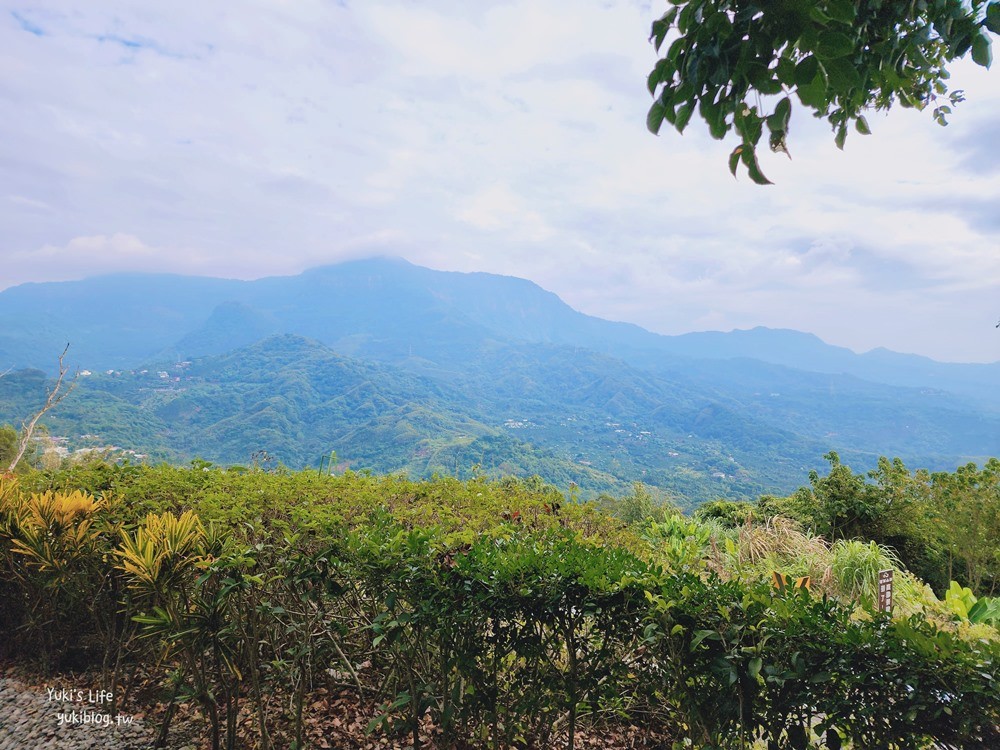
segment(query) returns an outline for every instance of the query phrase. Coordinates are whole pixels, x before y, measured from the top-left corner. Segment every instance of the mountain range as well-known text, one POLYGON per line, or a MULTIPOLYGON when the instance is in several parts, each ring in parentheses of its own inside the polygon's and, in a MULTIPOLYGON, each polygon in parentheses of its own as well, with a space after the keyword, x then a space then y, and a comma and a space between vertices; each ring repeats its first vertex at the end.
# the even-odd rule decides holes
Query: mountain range
POLYGON ((0 381, 0 421, 17 422, 44 394, 44 383, 67 341, 69 363, 92 374, 78 378, 75 392, 47 418, 49 430, 72 446, 104 441, 173 461, 200 457, 224 463, 244 463, 259 449, 290 466, 310 466, 334 449, 346 467, 415 473, 531 473, 567 487, 571 481, 585 492, 616 491, 639 479, 687 501, 793 490, 832 448, 864 468, 882 454, 900 456, 909 464, 943 469, 1000 452, 1000 364, 952 364, 881 350, 859 355, 796 331, 764 329, 662 336, 633 325, 584 316, 530 281, 503 276, 432 271, 397 259, 377 258, 251 281, 153 274, 112 275, 79 281, 26 284, 0 292, 0 369, 16 368, 0 381))

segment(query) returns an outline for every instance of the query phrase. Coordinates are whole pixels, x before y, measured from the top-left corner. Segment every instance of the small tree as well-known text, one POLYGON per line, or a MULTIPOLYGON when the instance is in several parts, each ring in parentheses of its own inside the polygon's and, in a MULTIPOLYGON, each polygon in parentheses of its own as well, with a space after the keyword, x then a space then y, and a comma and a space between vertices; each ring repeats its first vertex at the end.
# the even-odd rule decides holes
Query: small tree
MULTIPOLYGON (((58 358, 58 374, 55 382, 49 389, 44 404, 29 418, 22 422, 20 433, 6 469, 9 472, 13 472, 24 456, 27 450, 39 421, 45 414, 65 399, 76 385, 76 376, 67 382, 66 379, 69 369, 64 360, 69 348, 68 343, 58 358)), ((7 457, 3 452, 4 445, 2 441, 4 436, 0 435, 0 456, 7 457)))

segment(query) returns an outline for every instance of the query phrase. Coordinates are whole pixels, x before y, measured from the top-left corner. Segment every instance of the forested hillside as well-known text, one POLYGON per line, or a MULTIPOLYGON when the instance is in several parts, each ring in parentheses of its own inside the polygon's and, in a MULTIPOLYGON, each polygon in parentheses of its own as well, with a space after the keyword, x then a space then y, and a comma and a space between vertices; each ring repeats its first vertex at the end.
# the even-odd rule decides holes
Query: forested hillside
MULTIPOLYGON (((790 492, 828 449, 835 448, 862 466, 872 466, 881 450, 902 456, 909 464, 944 470, 1000 450, 1000 418, 987 414, 968 415, 960 398, 748 363, 745 370, 756 374, 735 388, 712 362, 693 363, 690 370, 655 373, 594 352, 547 344, 499 345, 444 374, 423 367, 421 375, 403 367, 345 357, 314 341, 284 334, 223 355, 79 377, 74 392, 44 420, 59 452, 114 446, 154 459, 186 462, 196 457, 224 464, 247 464, 263 456, 293 468, 319 465, 334 450, 343 468, 406 472, 412 476, 537 475, 565 489, 575 484, 586 497, 641 481, 665 491, 686 507, 718 497, 751 498, 765 492, 790 492)), ((12 422, 38 408, 47 388, 42 372, 24 369, 0 378, 0 420, 12 422)))
POLYGON ((718 497, 752 498, 763 492, 788 492, 832 449, 868 469, 881 454, 899 456, 911 465, 943 470, 1000 453, 1000 409, 995 365, 949 365, 888 353, 857 356, 800 333, 762 330, 669 337, 583 315, 528 281, 485 274, 443 273, 388 259, 372 259, 250 282, 151 275, 106 277, 78 282, 23 285, 0 293, 0 361, 19 368, 0 380, 0 421, 17 425, 45 396, 44 371, 69 340, 69 360, 85 371, 73 394, 44 420, 60 451, 113 445, 154 459, 245 464, 262 455, 291 467, 315 466, 335 451, 343 467, 414 475, 537 474, 565 488, 575 485, 587 496, 642 480, 688 505, 718 497))

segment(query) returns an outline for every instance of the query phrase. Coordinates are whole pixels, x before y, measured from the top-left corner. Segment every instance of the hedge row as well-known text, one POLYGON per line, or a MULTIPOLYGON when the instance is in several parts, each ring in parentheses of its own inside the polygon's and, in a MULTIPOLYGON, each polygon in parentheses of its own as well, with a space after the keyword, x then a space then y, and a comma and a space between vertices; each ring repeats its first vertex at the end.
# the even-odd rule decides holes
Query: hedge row
POLYGON ((274 694, 291 696, 291 746, 303 747, 310 692, 333 681, 349 687, 373 710, 370 731, 409 736, 417 748, 430 721, 439 747, 572 747, 580 730, 625 723, 694 747, 743 748, 762 740, 770 747, 910 748, 933 742, 963 747, 996 747, 1000 708, 997 643, 968 642, 916 616, 896 621, 873 613, 859 618, 853 608, 800 591, 783 593, 766 586, 696 574, 669 575, 623 547, 597 543, 575 528, 525 523, 516 510, 473 539, 400 520, 391 511, 375 509, 348 524, 331 516, 305 530, 251 521, 208 522, 184 508, 135 518, 128 504, 79 493, 27 493, 9 485, 0 491, 0 621, 14 653, 102 666, 115 695, 128 692, 132 665, 161 665, 168 702, 194 701, 208 720, 214 747, 280 747, 274 694), (256 717, 253 737, 241 736, 237 719, 248 707, 256 717))

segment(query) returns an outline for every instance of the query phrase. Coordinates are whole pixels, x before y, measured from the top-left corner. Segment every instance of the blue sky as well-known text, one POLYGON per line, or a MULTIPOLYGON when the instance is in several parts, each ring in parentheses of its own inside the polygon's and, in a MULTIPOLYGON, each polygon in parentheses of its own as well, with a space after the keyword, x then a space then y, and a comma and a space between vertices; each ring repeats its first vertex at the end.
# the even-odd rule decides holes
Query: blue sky
POLYGON ((259 0, 241 2, 0 2, 0 288, 28 281, 59 280, 121 270, 149 270, 255 278, 375 254, 397 255, 438 269, 503 273, 533 279, 585 313, 631 321, 662 333, 766 326, 796 328, 859 351, 881 346, 955 361, 1000 361, 1000 123, 1000 73, 956 65, 951 85, 967 93, 946 129, 923 113, 901 110, 868 116, 874 136, 852 135, 841 153, 824 123, 796 114, 789 141, 792 159, 766 153, 762 166, 777 185, 764 188, 730 177, 725 160, 733 144, 713 141, 695 122, 684 135, 645 131, 645 77, 656 57, 645 37, 661 2, 533 0, 509 2, 334 2, 259 0))

